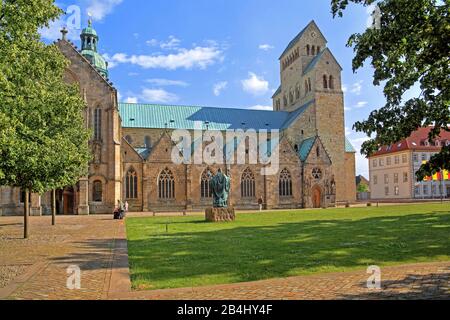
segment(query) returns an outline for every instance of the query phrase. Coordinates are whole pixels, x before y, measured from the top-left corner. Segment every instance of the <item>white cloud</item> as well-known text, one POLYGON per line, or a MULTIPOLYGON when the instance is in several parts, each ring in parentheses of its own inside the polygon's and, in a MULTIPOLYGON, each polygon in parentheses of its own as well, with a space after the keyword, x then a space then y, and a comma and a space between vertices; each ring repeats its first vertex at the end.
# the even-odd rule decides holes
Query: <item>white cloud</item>
POLYGON ((159 42, 159 41, 155 39, 152 39, 147 41, 146 40, 146 44, 153 47, 154 46, 158 46, 159 42))
POLYGON ((365 108, 363 107, 367 106, 368 102, 365 101, 361 101, 357 103, 355 107, 356 108, 365 108))
POLYGON ((126 98, 124 102, 127 103, 134 104, 138 103, 138 98, 136 97, 130 97, 126 98))
POLYGON ((192 49, 179 49, 177 53, 173 54, 165 55, 162 54, 154 56, 146 55, 133 55, 129 56, 123 53, 116 53, 111 58, 111 62, 122 63, 127 63, 140 66, 145 69, 154 69, 158 68, 170 70, 175 70, 181 68, 190 69, 194 68, 205 69, 209 66, 214 64, 218 61, 222 61, 222 51, 215 47, 196 47, 192 49))
POLYGON ((169 38, 167 42, 164 42, 160 44, 160 47, 163 49, 174 49, 178 48, 181 41, 175 37, 173 36, 169 36, 169 38))
POLYGON ((348 107, 344 107, 344 111, 351 111, 352 109, 348 107))
POLYGON ((353 85, 350 92, 357 95, 360 95, 362 90, 362 85, 363 81, 361 81, 363 80, 359 81, 353 84, 353 85))
POLYGON ((213 88, 213 92, 215 96, 219 96, 223 90, 225 90, 227 88, 228 82, 226 81, 221 81, 223 82, 216 83, 213 88))
POLYGON ((261 44, 260 46, 259 44, 259 49, 265 51, 270 51, 268 50, 274 49, 274 46, 267 44, 261 44))
POLYGON ((178 101, 178 96, 167 91, 162 89, 151 89, 145 88, 142 92, 140 96, 141 99, 146 102, 153 103, 172 103, 178 101))
POLYGON ((269 82, 267 81, 262 77, 257 76, 255 73, 250 72, 249 74, 249 78, 241 81, 242 82, 243 90, 254 95, 262 95, 266 94, 269 90, 269 82))
POLYGON ((185 87, 189 86, 189 84, 183 81, 176 80, 162 79, 157 78, 153 79, 147 79, 146 82, 152 84, 159 86, 176 86, 185 87))
MULTIPOLYGON (((62 38, 61 30, 65 27, 66 27, 66 22, 60 19, 61 20, 57 20, 50 22, 49 27, 50 28, 44 28, 40 30, 39 31, 40 34, 42 38, 47 40, 54 41, 55 41, 62 38)), ((68 27, 67 30, 68 32, 66 36, 68 40, 74 41, 79 40, 81 29, 76 29, 68 27)))
POLYGON ((250 107, 247 109, 254 110, 271 111, 273 111, 273 107, 271 106, 260 105, 256 105, 251 107, 250 107))
POLYGON ((344 92, 345 94, 348 90, 348 89, 347 85, 343 84, 342 87, 343 94, 344 92))
POLYGON ((107 15, 111 13, 117 5, 118 5, 123 1, 121 0, 89 0, 88 3, 87 12, 92 16, 93 20, 97 20, 97 21, 101 20, 107 15))

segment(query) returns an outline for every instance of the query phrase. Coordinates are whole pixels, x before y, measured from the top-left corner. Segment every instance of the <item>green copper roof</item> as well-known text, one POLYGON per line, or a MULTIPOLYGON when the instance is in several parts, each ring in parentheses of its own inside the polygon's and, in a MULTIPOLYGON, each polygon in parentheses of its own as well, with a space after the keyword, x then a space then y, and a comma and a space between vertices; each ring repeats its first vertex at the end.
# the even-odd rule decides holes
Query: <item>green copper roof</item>
POLYGON ((289 112, 261 111, 257 110, 188 106, 144 104, 137 104, 119 103, 119 109, 122 120, 122 126, 125 128, 146 128, 163 129, 167 127, 169 129, 181 129, 194 130, 196 121, 201 124, 203 130, 207 129, 220 131, 238 129, 272 130, 276 129, 281 130, 289 127, 292 122, 307 109, 313 102, 309 102, 295 111, 289 112))
POLYGON ((315 142, 317 137, 312 137, 307 139, 302 142, 300 147, 298 153, 302 161, 305 161, 307 158, 315 142))
POLYGON ((345 152, 352 153, 356 153, 356 150, 355 149, 347 137, 345 139, 345 152))
POLYGON ((82 30, 82 34, 88 35, 92 35, 98 37, 96 30, 91 27, 88 27, 82 30))
POLYGON ((92 50, 83 50, 82 49, 81 54, 88 59, 95 68, 102 74, 107 77, 108 77, 108 69, 107 64, 104 58, 98 53, 92 50))

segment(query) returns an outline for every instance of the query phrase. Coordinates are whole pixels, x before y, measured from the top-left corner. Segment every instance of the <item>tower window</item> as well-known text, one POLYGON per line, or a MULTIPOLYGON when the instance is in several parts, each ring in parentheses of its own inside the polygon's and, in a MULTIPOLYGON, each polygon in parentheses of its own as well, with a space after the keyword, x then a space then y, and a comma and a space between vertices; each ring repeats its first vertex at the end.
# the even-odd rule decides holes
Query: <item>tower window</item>
POLYGON ((323 75, 323 85, 324 89, 328 89, 328 83, 327 76, 325 75, 323 75))
POLYGON ((329 80, 329 88, 333 90, 334 88, 334 79, 332 75, 330 75, 329 80))
POLYGON ((98 141, 100 141, 102 138, 102 111, 100 108, 96 108, 98 109, 95 109, 94 120, 94 139, 98 141))

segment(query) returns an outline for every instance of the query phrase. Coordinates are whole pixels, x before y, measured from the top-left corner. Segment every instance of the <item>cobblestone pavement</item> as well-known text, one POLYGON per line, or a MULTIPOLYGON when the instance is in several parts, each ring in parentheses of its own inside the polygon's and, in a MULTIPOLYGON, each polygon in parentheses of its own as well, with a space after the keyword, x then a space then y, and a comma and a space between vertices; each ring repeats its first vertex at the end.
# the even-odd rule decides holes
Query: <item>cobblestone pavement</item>
POLYGON ((51 226, 51 217, 30 217, 30 237, 27 241, 23 239, 23 218, 17 217, 0 217, 0 279, 5 279, 0 287, 0 298, 15 299, 105 299, 109 284, 115 237, 123 221, 113 221, 110 216, 66 216, 57 218, 57 226, 51 226), (77 265, 81 270, 81 290, 67 290, 67 267, 77 265))
POLYGON ((31 237, 27 240, 22 239, 23 226, 21 217, 0 217, 0 299, 103 299, 196 300, 221 299, 230 300, 241 299, 245 300, 314 299, 450 299, 450 262, 430 263, 382 268, 382 290, 367 290, 366 283, 369 276, 364 270, 351 272, 287 278, 237 284, 206 287, 136 292, 129 291, 129 277, 124 225, 122 221, 111 220, 111 216, 58 217, 58 226, 52 227, 50 217, 31 217, 31 237), (81 290, 67 290, 67 268, 72 265, 78 265, 81 270, 81 290))
POLYGON ((382 268, 382 290, 367 290, 367 280, 370 275, 363 271, 307 276, 276 279, 247 283, 207 287, 198 288, 176 289, 141 292, 132 292, 125 299, 172 300, 215 300, 219 299, 228 300, 314 300, 346 299, 359 300, 395 299, 399 300, 408 299, 431 299, 450 300, 450 262, 444 263, 434 263, 382 268))

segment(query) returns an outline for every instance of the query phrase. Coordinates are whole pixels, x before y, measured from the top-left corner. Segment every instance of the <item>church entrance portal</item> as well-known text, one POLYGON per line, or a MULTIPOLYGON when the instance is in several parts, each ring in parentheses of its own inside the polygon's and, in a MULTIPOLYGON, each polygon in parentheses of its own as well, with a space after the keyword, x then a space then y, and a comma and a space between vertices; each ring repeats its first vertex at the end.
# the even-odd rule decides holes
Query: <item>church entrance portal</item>
POLYGON ((314 209, 315 208, 321 208, 322 206, 322 194, 320 188, 317 186, 313 188, 312 197, 312 201, 314 209))

